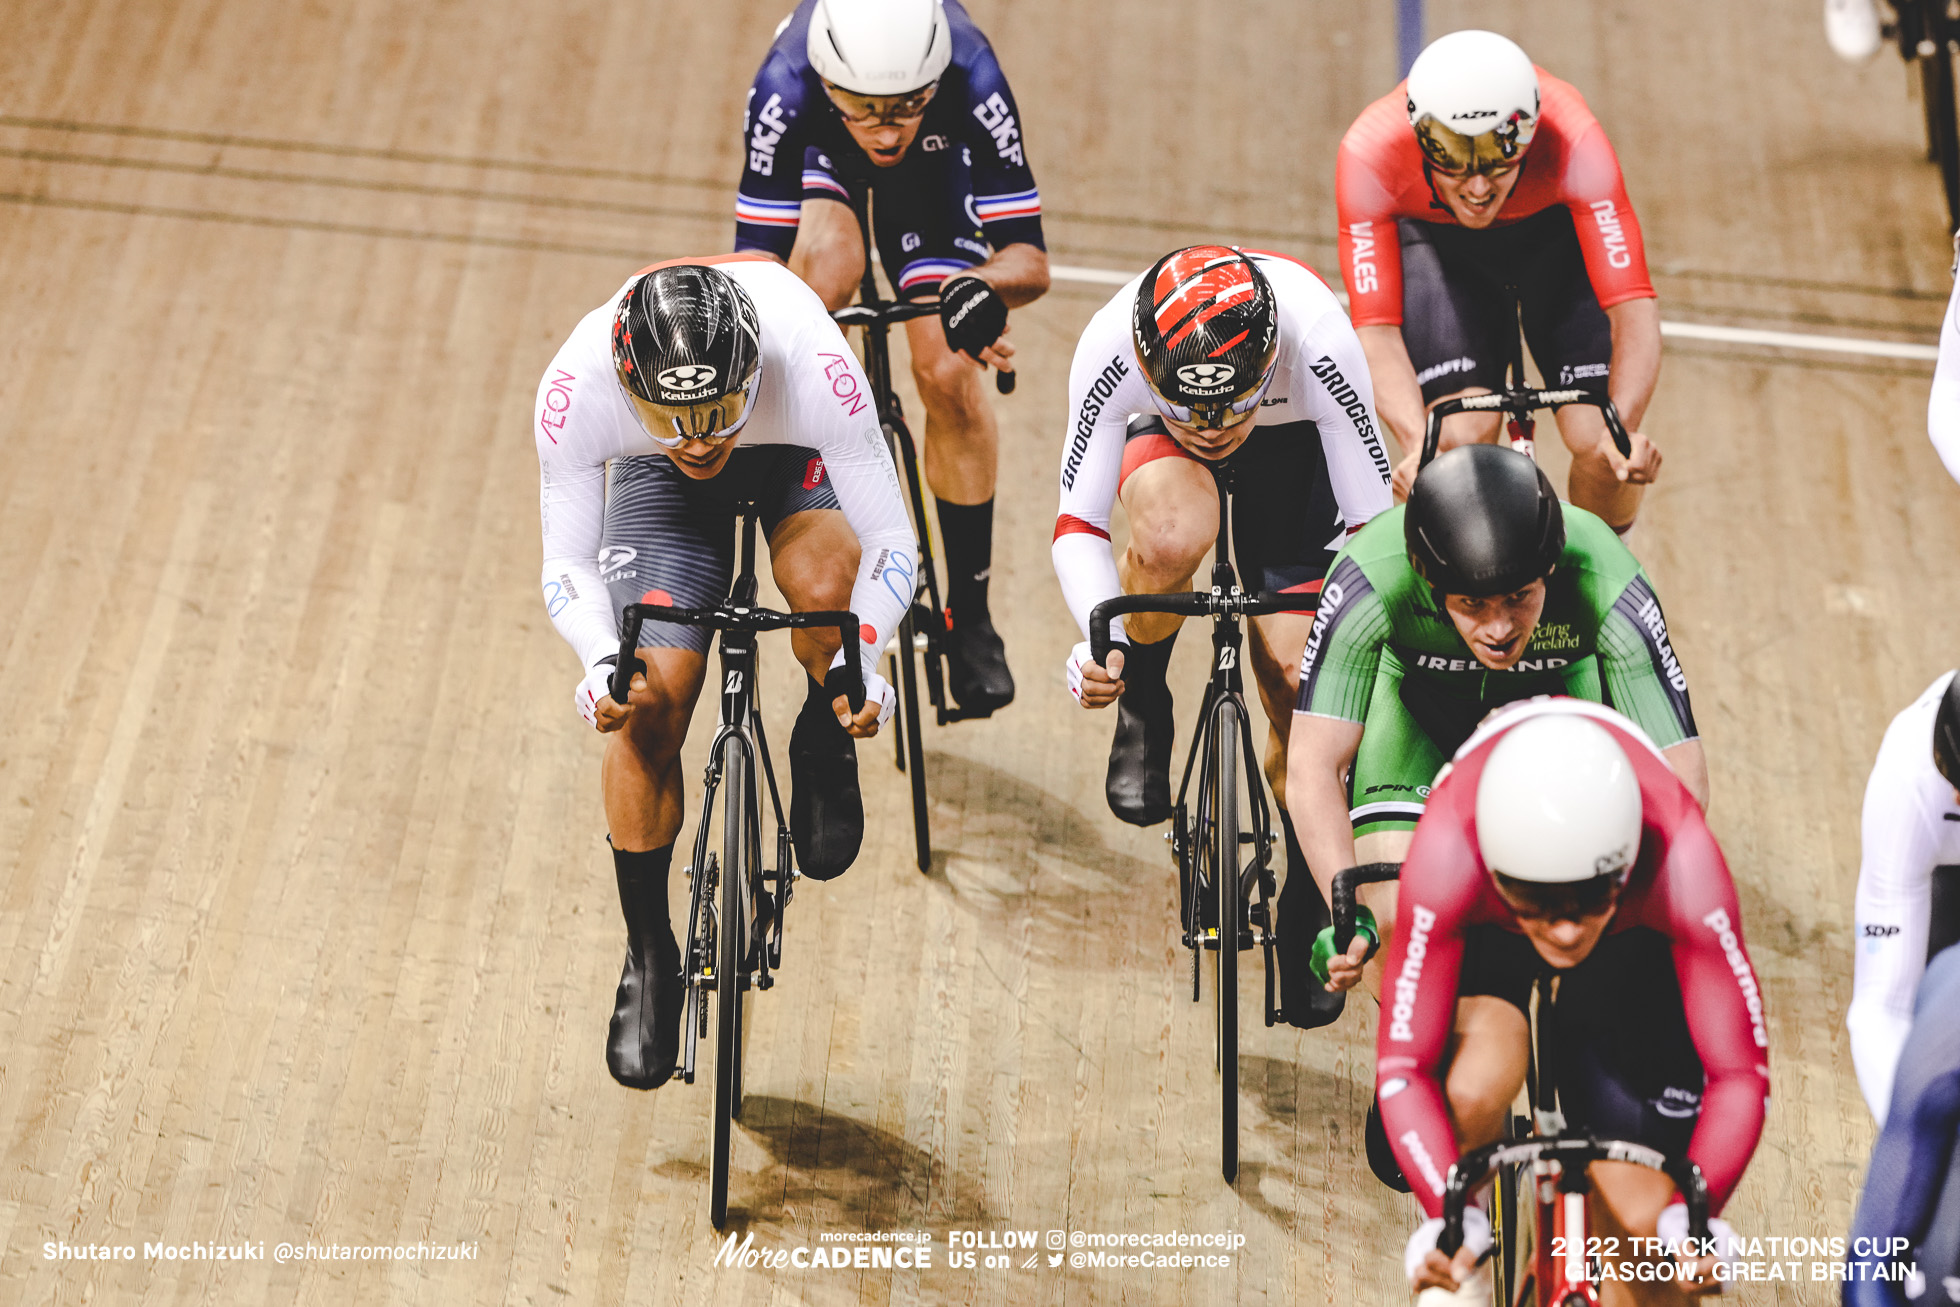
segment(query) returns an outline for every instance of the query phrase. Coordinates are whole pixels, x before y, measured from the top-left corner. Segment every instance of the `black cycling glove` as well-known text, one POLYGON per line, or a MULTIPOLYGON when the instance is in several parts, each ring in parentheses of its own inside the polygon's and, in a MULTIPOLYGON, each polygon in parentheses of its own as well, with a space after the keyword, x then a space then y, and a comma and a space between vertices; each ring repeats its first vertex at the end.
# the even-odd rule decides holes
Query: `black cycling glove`
POLYGON ((980 353, 998 340, 1008 321, 1008 309, 1004 301, 986 281, 971 275, 960 275, 943 282, 940 293, 940 316, 949 348, 956 352, 966 353, 977 361, 980 353))

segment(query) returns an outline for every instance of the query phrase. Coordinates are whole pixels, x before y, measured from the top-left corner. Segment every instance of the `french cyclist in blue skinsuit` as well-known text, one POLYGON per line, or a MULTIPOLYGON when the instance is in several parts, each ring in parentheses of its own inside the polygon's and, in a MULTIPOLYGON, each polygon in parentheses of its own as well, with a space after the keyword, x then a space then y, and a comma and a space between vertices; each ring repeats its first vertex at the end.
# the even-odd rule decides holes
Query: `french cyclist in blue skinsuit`
POLYGON ((1050 282, 1036 184, 1027 163, 1019 110, 987 40, 956 0, 803 0, 781 25, 750 91, 744 126, 745 167, 737 198, 736 247, 787 262, 833 310, 852 301, 864 271, 863 240, 851 197, 871 189, 874 238, 887 277, 900 298, 941 297, 941 314, 906 323, 913 373, 926 413, 924 473, 937 501, 947 572, 949 674, 953 696, 969 715, 986 715, 1013 700, 1014 684, 988 609, 998 431, 984 381, 986 364, 1012 371, 1007 313, 1045 294, 1050 282))

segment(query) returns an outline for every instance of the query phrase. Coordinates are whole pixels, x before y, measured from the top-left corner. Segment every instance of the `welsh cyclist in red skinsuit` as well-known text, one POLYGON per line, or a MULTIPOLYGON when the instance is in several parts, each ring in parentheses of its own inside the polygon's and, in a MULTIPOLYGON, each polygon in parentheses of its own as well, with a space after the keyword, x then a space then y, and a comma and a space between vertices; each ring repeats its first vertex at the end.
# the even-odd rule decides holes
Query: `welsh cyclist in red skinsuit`
MULTIPOLYGON (((1339 255, 1354 323, 1367 353, 1381 415, 1407 455, 1397 474, 1398 493, 1406 494, 1429 405, 1457 395, 1500 390, 1517 326, 1510 320, 1511 286, 1518 293, 1526 342, 1548 386, 1583 388, 1610 395, 1634 438, 1632 459, 1619 457, 1595 408, 1571 405, 1556 416, 1574 458, 1568 497, 1623 531, 1637 514, 1642 484, 1653 480, 1661 456, 1637 431, 1657 378, 1661 347, 1657 301, 1647 272, 1641 235, 1612 146, 1577 89, 1537 69, 1515 44, 1491 32, 1465 31, 1442 36, 1420 55, 1405 82, 1364 110, 1342 139, 1337 164, 1339 255)), ((1465 413, 1445 419, 1443 447, 1498 438, 1498 415, 1465 413)))
MULTIPOLYGON (((1446 1172, 1461 1151, 1497 1139, 1529 1058, 1525 1010, 1537 973, 1549 967, 1559 986, 1548 1013, 1552 1071, 1568 1127, 1640 1142, 1701 1165, 1717 1213, 1736 1187, 1759 1139, 1768 1103, 1767 1035, 1761 993, 1743 942, 1735 888, 1699 806, 1639 728, 1607 707, 1554 697, 1528 702, 1488 721, 1463 747, 1433 789, 1400 877, 1398 926, 1389 952, 1378 1041, 1377 1086, 1386 1138, 1427 1215, 1440 1218, 1446 1172)), ((1665 1175, 1629 1164, 1600 1162, 1594 1166, 1596 1233, 1677 1239, 1686 1233, 1686 1215, 1665 1175)), ((1431 1219, 1411 1240, 1407 1265, 1416 1287, 1446 1287, 1468 1272, 1476 1249, 1460 1252, 1455 1265, 1433 1249, 1441 1219, 1431 1219)))

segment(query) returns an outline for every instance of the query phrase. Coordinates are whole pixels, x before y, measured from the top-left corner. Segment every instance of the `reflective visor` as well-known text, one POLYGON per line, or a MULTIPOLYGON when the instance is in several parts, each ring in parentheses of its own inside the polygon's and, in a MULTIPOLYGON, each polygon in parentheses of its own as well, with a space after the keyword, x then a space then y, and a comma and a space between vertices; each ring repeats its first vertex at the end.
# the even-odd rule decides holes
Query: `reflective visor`
POLYGON ((1422 152, 1432 168, 1450 175, 1489 174, 1501 173, 1517 166, 1535 134, 1535 121, 1516 112, 1511 118, 1488 131, 1472 136, 1463 135, 1428 116, 1423 117, 1414 128, 1422 152))
POLYGON ((851 124, 860 126, 893 125, 921 117, 935 93, 937 81, 921 89, 902 95, 864 95, 825 81, 823 85, 827 95, 842 117, 851 124))
POLYGON ((734 437, 749 418, 759 367, 741 389, 723 396, 690 404, 664 404, 640 398, 628 387, 622 386, 640 424, 650 438, 663 447, 673 449, 690 442, 720 443, 734 437))
POLYGON ((1237 425, 1257 409, 1267 394, 1276 370, 1276 355, 1269 363, 1258 385, 1251 391, 1235 399, 1221 399, 1205 403, 1185 405, 1175 403, 1160 395, 1145 373, 1146 385, 1153 402, 1162 416, 1180 425, 1200 430, 1217 430, 1237 425))
POLYGON ((1572 882, 1546 883, 1517 879, 1493 870, 1492 874, 1498 894, 1519 918, 1541 920, 1577 920, 1598 915, 1611 909, 1627 880, 1627 871, 1572 882))

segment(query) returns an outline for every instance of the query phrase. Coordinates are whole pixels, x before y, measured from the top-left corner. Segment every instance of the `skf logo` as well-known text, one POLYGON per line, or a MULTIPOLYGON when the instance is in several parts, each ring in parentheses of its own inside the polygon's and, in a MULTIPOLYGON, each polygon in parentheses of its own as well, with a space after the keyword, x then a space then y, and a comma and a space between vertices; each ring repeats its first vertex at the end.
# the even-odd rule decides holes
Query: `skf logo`
POLYGON ((973 115, 994 139, 999 157, 1016 165, 1024 165, 1024 153, 1017 124, 1003 96, 996 91, 973 110, 973 115))
POLYGON ((710 385, 718 375, 717 369, 710 365, 702 364, 684 364, 667 368, 657 374, 656 381, 661 390, 686 394, 700 391, 710 385))
POLYGON ((1210 394, 1226 389, 1236 373, 1236 368, 1228 364, 1216 363, 1198 363, 1177 368, 1176 375, 1180 383, 1197 393, 1210 394))
POLYGON ((750 133, 749 167, 757 174, 767 176, 772 174, 776 146, 783 136, 787 125, 782 112, 782 102, 780 94, 772 94, 761 111, 757 114, 750 133))

